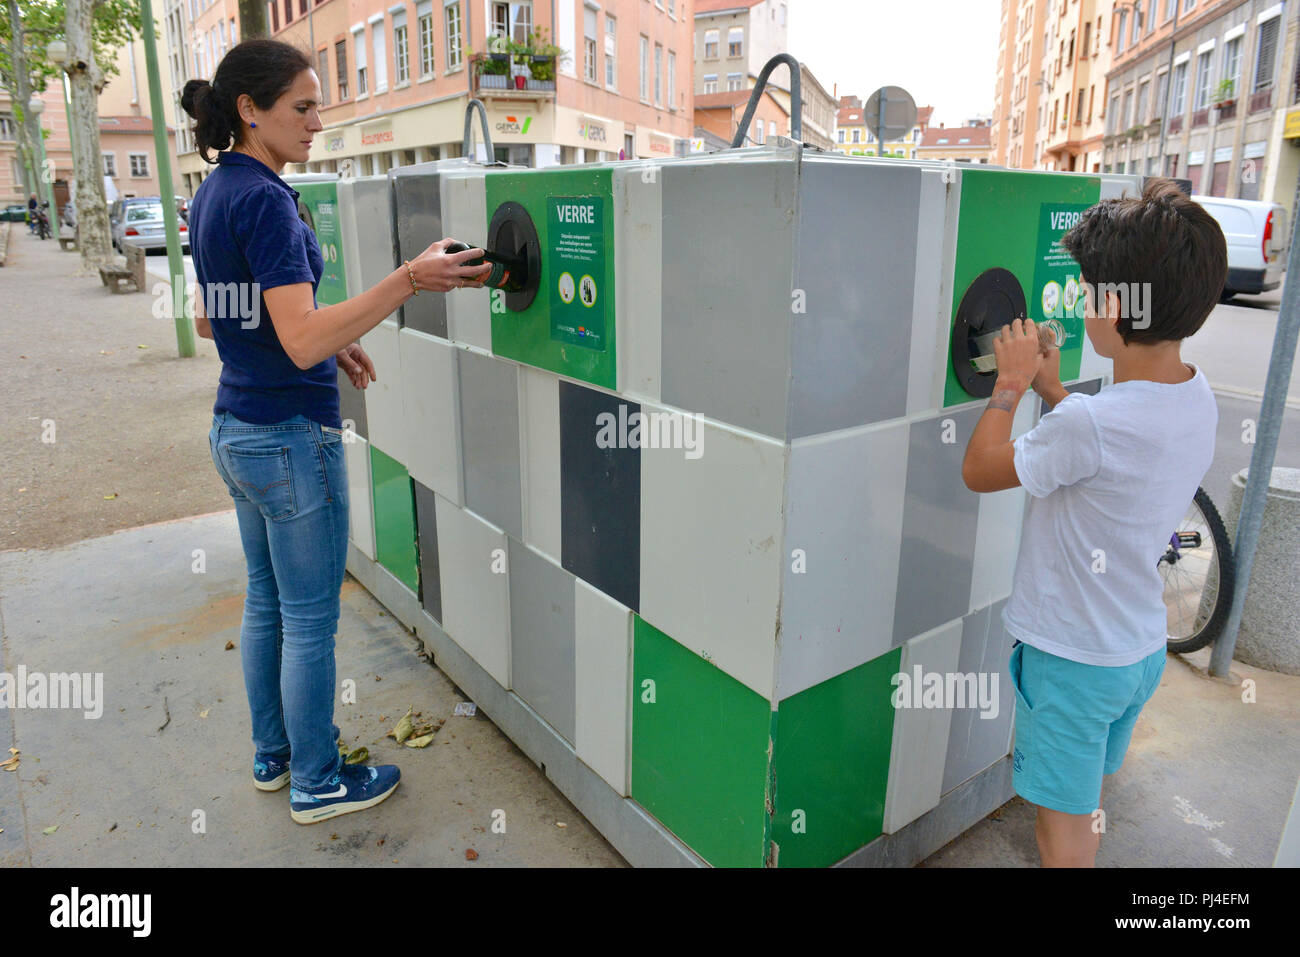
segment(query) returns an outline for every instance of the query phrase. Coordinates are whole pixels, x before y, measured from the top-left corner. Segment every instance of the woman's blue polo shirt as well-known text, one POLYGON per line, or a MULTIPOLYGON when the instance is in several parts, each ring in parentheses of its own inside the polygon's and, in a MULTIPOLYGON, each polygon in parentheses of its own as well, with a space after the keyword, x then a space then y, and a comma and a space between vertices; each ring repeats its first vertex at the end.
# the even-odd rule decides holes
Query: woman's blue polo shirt
POLYGON ((297 369, 281 345, 262 294, 273 287, 306 282, 312 285, 313 299, 323 271, 323 259, 314 231, 298 216, 298 194, 265 164, 240 152, 220 152, 218 167, 201 183, 190 206, 189 234, 197 280, 222 366, 214 413, 228 412, 238 419, 257 424, 275 424, 299 415, 328 426, 341 427, 335 357, 331 357, 306 370, 297 369))

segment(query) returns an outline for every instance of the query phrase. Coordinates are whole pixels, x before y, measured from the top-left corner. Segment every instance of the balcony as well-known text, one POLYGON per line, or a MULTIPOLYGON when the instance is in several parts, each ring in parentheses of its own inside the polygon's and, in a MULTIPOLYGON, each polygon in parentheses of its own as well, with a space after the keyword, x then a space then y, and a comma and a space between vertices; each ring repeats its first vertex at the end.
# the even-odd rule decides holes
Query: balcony
POLYGON ((1192 130, 1208 125, 1209 108, 1194 110, 1192 114, 1191 125, 1192 130))
POLYGON ((1218 105, 1218 120, 1221 122, 1235 118, 1237 114, 1237 105, 1235 100, 1227 100, 1218 105))
POLYGON ((1180 115, 1170 119, 1168 125, 1168 134, 1173 135, 1181 132, 1183 128, 1184 117, 1180 115))
POLYGON ((555 60, 554 55, 522 55, 502 53, 498 54, 475 54, 469 58, 472 81, 472 95, 481 98, 515 100, 533 100, 554 99, 556 92, 556 84, 554 76, 555 60))
POLYGON ((1251 114, 1267 110, 1271 107, 1272 89, 1270 88, 1251 95, 1248 105, 1248 113, 1251 114))

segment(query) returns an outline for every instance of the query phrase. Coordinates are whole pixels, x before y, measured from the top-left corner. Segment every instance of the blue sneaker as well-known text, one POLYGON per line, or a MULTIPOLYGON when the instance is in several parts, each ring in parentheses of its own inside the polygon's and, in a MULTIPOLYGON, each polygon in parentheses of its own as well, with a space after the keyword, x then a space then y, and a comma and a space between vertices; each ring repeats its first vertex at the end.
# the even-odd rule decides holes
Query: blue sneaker
POLYGON ((278 791, 290 782, 290 769, 288 759, 282 761, 271 758, 264 761, 255 760, 253 779, 256 788, 263 791, 278 791))
POLYGON ((310 789, 302 789, 295 786, 291 790, 291 816, 298 824, 309 824, 344 814, 372 807, 382 802, 393 793, 400 781, 400 770, 395 766, 370 767, 357 765, 344 765, 325 785, 310 789))

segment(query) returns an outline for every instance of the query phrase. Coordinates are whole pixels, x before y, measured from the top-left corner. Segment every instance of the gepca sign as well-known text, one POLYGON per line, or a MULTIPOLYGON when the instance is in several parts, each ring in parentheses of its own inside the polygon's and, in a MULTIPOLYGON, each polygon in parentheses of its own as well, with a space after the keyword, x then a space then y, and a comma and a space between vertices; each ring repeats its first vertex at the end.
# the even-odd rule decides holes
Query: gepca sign
POLYGON ((580 118, 578 125, 578 136, 585 141, 595 143, 606 143, 608 139, 607 129, 603 124, 588 118, 580 118))
POLYGON ((527 135, 534 117, 521 115, 506 115, 495 122, 494 129, 497 133, 505 135, 527 135))

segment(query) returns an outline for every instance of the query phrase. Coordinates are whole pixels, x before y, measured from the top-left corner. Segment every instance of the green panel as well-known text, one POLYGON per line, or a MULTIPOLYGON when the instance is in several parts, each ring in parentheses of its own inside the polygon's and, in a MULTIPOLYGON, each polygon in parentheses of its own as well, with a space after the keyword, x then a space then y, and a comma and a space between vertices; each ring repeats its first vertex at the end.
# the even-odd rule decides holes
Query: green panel
POLYGON ((766 792, 771 711, 769 702, 634 614, 634 656, 632 764, 631 796, 702 858, 716 866, 762 866, 766 860, 766 792))
MULTIPOLYGON (((1068 216, 1053 218, 1053 213, 1077 213, 1099 202, 1100 178, 1077 174, 963 169, 952 299, 948 313, 950 330, 963 295, 972 281, 988 268, 1001 267, 1013 272, 1024 290, 1029 318, 1037 322, 1047 318, 1058 318, 1067 335, 1061 350, 1061 376, 1065 382, 1078 377, 1084 332, 1082 296, 1069 313, 1060 306, 1053 315, 1044 315, 1043 288, 1051 281, 1063 286, 1068 276, 1079 277, 1078 267, 1057 244, 1073 219, 1068 216)), ((943 356, 947 367, 944 406, 971 401, 972 397, 961 387, 951 366, 951 338, 943 356)))
POLYGON ((503 297, 495 293, 490 299, 493 353, 610 389, 616 389, 614 213, 611 170, 578 168, 495 174, 485 177, 487 218, 484 235, 496 209, 504 202, 514 201, 525 207, 539 235, 542 265, 536 297, 527 309, 516 313, 506 308, 503 297), (591 212, 592 222, 575 221, 561 224, 561 216, 574 207, 591 212))
MULTIPOLYGON (((778 846, 777 864, 782 867, 827 867, 881 835, 894 721, 892 677, 898 672, 902 654, 901 647, 780 702, 775 736, 774 765, 776 811, 771 838, 778 846)), ((943 755, 913 756, 916 760, 943 760, 943 755)))
POLYGON ((418 566, 414 494, 412 485, 406 468, 372 444, 370 448, 377 561, 413 592, 418 594, 418 566))
POLYGON ((317 237, 324 262, 323 274, 317 290, 316 298, 319 305, 339 304, 348 298, 345 274, 344 249, 338 211, 337 184, 333 182, 298 183, 295 187, 300 195, 300 201, 306 208, 317 237))

